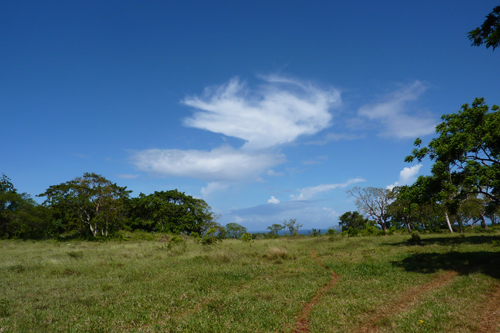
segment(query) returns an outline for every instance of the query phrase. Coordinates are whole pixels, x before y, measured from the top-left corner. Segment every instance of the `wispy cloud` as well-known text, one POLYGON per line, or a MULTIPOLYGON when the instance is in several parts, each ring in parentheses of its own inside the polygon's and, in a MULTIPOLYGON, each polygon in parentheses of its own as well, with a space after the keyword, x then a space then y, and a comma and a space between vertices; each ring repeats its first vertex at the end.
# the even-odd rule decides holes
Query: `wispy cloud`
POLYGON ((245 140, 244 146, 238 149, 225 145, 210 151, 167 149, 149 149, 133 153, 131 161, 138 169, 158 176, 175 176, 196 178, 210 182, 200 191, 205 196, 217 190, 224 189, 234 183, 242 181, 262 181, 261 174, 267 171, 267 176, 283 176, 283 172, 276 172, 270 168, 286 161, 285 156, 270 150, 279 145, 292 142, 302 135, 312 135, 330 126, 332 117, 330 111, 341 105, 340 92, 335 89, 323 89, 309 82, 273 75, 260 77, 264 83, 253 90, 237 78, 231 79, 228 83, 218 86, 206 88, 202 95, 185 98, 182 103, 195 109, 194 115, 183 120, 186 126, 210 131, 245 140))
POLYGON ((319 193, 328 191, 339 188, 343 188, 358 182, 363 182, 367 180, 360 178, 354 178, 356 179, 351 179, 344 183, 332 184, 322 184, 317 186, 304 188, 298 190, 300 194, 294 195, 295 194, 290 195, 291 200, 295 200, 298 201, 303 200, 307 200, 319 193))
POLYGON ((399 180, 393 184, 386 187, 387 189, 391 190, 396 186, 400 186, 407 185, 412 183, 416 180, 416 176, 423 164, 419 164, 408 168, 409 167, 406 167, 400 171, 399 180))
POLYGON ((274 176, 279 177, 284 176, 284 173, 282 172, 275 172, 275 171, 271 169, 267 171, 267 175, 272 177, 274 176))
POLYGON ((269 168, 286 161, 284 155, 270 152, 259 151, 253 152, 245 152, 233 148, 229 146, 224 146, 210 151, 194 150, 185 150, 169 149, 165 150, 157 149, 151 149, 137 152, 132 157, 132 163, 140 170, 152 173, 161 176, 172 176, 189 177, 204 180, 211 182, 228 182, 244 180, 256 180, 260 174, 269 168))
POLYGON ((408 104, 415 101, 426 91, 427 87, 419 81, 415 82, 391 93, 383 98, 381 102, 362 106, 358 111, 358 115, 367 119, 380 122, 384 128, 381 135, 399 138, 415 138, 420 136, 434 133, 437 122, 437 118, 427 115, 423 110, 412 110, 411 116, 409 113, 409 108, 408 104))
POLYGON ((184 120, 186 126, 202 129, 242 139, 247 141, 242 148, 252 150, 266 148, 294 141, 298 137, 302 135, 312 135, 330 126, 332 116, 329 111, 333 108, 340 106, 340 91, 333 89, 326 90, 309 83, 277 76, 261 77, 266 83, 255 89, 251 89, 237 78, 233 78, 226 84, 205 89, 204 95, 185 98, 182 103, 198 110, 191 117, 184 120))

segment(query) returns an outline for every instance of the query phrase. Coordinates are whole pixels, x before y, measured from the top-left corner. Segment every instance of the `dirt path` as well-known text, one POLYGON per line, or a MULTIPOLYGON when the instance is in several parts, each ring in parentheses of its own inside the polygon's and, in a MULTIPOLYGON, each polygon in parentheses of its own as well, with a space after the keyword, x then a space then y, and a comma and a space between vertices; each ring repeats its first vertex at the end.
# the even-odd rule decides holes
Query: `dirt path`
POLYGON ((486 303, 482 307, 482 314, 481 318, 478 332, 495 333, 500 331, 500 284, 495 289, 495 290, 488 294, 486 303))
POLYGON ((418 297, 423 294, 450 283, 458 273, 454 271, 449 271, 439 275, 431 281, 423 285, 412 288, 404 293, 396 302, 381 308, 366 322, 355 331, 357 333, 361 333, 376 332, 379 327, 378 323, 384 318, 388 317, 396 313, 403 312, 412 306, 418 297))
MULTIPOLYGON (((295 326, 294 332, 301 333, 310 332, 308 326, 308 321, 310 313, 312 309, 323 296, 326 292, 333 288, 340 278, 338 275, 333 272, 331 274, 331 280, 324 286, 318 290, 314 296, 309 302, 305 304, 302 310, 299 314, 296 321, 295 326)), ((313 249, 311 252, 311 258, 320 266, 327 271, 327 268, 322 264, 317 255, 317 250, 313 249)))

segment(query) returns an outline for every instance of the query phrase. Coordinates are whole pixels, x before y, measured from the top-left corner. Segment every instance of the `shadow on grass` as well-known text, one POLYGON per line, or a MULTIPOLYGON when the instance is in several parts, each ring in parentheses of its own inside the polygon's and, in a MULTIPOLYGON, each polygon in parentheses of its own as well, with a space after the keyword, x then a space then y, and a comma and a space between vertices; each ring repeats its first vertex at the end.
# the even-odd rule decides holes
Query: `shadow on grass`
POLYGON ((457 271, 460 275, 465 275, 473 273, 481 273, 500 280, 500 252, 458 252, 452 251, 444 253, 418 253, 411 256, 400 261, 392 262, 393 265, 400 267, 407 271, 422 273, 434 273, 440 270, 448 270, 457 271))
MULTIPOLYGON (((463 237, 459 235, 456 236, 440 237, 425 238, 425 235, 422 235, 418 245, 422 246, 429 245, 449 245, 472 244, 491 244, 498 243, 500 246, 500 235, 483 235, 467 236, 463 237)), ((411 246, 417 244, 407 241, 402 242, 394 243, 384 243, 384 245, 388 245, 399 246, 404 245, 411 246)))

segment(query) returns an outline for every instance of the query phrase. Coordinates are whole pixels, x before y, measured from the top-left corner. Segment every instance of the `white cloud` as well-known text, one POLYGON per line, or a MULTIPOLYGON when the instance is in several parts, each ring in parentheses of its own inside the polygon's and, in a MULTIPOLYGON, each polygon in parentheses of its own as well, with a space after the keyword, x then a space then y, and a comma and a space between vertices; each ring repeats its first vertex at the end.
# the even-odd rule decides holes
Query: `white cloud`
POLYGON ((280 200, 276 198, 273 196, 271 196, 271 197, 267 202, 271 204, 276 204, 280 203, 280 200))
POLYGON ((312 135, 330 126, 332 115, 328 112, 331 108, 340 106, 340 92, 334 89, 325 90, 308 83, 276 76, 262 77, 267 83, 255 90, 251 90, 237 78, 231 79, 227 84, 216 87, 206 88, 202 97, 189 97, 184 99, 183 103, 198 110, 193 116, 184 120, 185 125, 246 140, 243 149, 260 149, 291 142, 301 135, 312 135))
MULTIPOLYGON (((185 150, 169 149, 165 150, 157 149, 152 149, 140 151, 134 154, 131 159, 133 164, 140 170, 163 176, 173 176, 188 177, 205 180, 212 182, 226 182, 246 180, 256 180, 259 174, 271 167, 286 161, 284 155, 262 151, 252 152, 244 152, 233 148, 229 146, 223 146, 210 151, 194 150, 185 150)), ((207 191, 211 188, 209 184, 205 191, 207 191)))
POLYGON ((285 174, 282 172, 275 172, 275 171, 271 169, 267 171, 267 175, 270 176, 282 176, 285 174))
POLYGON ((407 185, 412 183, 416 180, 416 176, 422 166, 422 164, 418 164, 409 168, 407 167, 400 171, 399 180, 393 184, 386 187, 387 189, 391 190, 396 186, 400 186, 407 185))
POLYGON ((359 178, 354 178, 356 179, 351 179, 344 183, 336 184, 322 184, 317 186, 304 188, 299 190, 300 194, 296 195, 290 195, 291 200, 306 200, 311 198, 317 194, 322 192, 326 192, 338 188, 343 188, 348 186, 354 183, 367 181, 365 179, 359 178))
POLYGON ((424 93, 427 88, 423 83, 416 81, 412 84, 404 87, 386 96, 382 102, 363 106, 358 111, 358 115, 373 121, 379 121, 386 129, 380 134, 386 136, 391 136, 399 138, 415 138, 419 136, 434 133, 437 122, 436 117, 429 116, 420 111, 413 115, 408 114, 408 103, 416 100, 424 93))

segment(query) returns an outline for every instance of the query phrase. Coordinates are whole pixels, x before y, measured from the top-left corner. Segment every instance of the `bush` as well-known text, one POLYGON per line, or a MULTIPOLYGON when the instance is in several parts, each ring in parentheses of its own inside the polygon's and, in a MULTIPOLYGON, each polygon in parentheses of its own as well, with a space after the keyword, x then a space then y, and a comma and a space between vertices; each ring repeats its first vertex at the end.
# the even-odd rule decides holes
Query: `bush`
POLYGON ((421 238, 419 234, 415 232, 413 232, 410 239, 409 238, 408 243, 413 244, 420 244, 421 242, 421 238))
POLYGON ((244 242, 250 242, 252 239, 252 234, 250 233, 246 233, 241 236, 241 240, 244 242))
POLYGON ((215 244, 218 242, 222 242, 222 237, 218 237, 216 228, 213 227, 209 229, 203 237, 199 238, 199 240, 200 244, 205 245, 210 245, 215 244))
MULTIPOLYGON (((363 229, 361 230, 360 234, 363 236, 368 236, 380 234, 381 230, 376 227, 372 225, 368 225, 363 229)), ((382 232, 383 234, 383 231, 382 232)))
POLYGON ((394 235, 394 233, 395 233, 397 229, 396 226, 392 226, 387 230, 387 234, 390 235, 394 235))
POLYGON ((356 228, 350 227, 347 231, 347 232, 348 237, 354 237, 358 236, 358 235, 360 231, 356 228))

